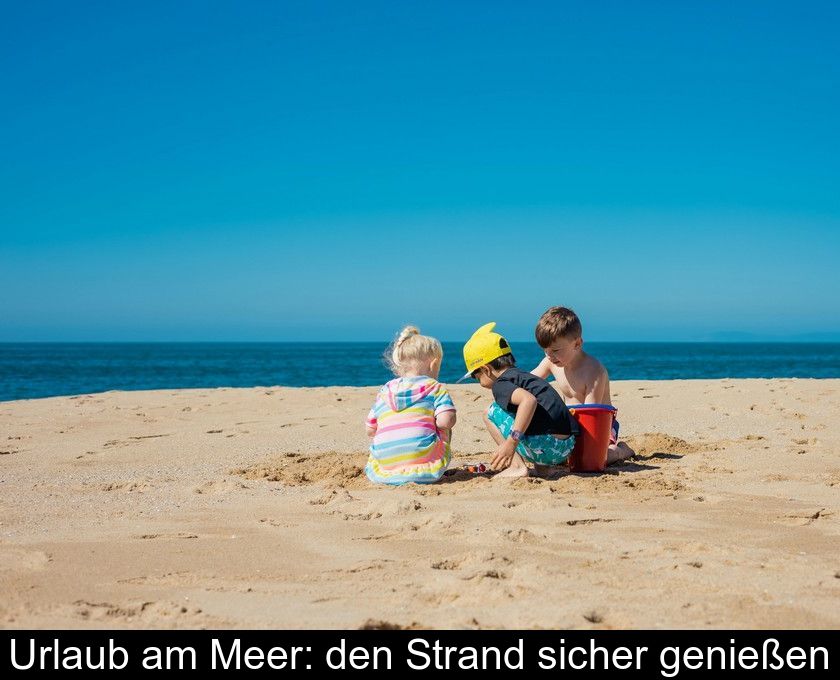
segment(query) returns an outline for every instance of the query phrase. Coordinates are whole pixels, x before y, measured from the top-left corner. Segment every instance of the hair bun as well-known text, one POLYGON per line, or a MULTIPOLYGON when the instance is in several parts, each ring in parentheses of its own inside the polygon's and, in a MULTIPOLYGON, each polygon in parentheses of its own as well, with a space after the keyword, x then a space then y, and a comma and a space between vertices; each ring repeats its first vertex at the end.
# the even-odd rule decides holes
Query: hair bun
POLYGON ((403 328, 398 337, 396 343, 397 347, 401 345, 407 338, 413 335, 419 335, 421 331, 417 327, 409 325, 403 328))
POLYGON ((399 333, 386 351, 385 358, 386 363, 397 376, 403 375, 408 371, 419 366, 425 368, 424 364, 434 358, 442 359, 443 353, 442 346, 437 339, 421 335, 418 327, 411 325, 406 325, 399 333))

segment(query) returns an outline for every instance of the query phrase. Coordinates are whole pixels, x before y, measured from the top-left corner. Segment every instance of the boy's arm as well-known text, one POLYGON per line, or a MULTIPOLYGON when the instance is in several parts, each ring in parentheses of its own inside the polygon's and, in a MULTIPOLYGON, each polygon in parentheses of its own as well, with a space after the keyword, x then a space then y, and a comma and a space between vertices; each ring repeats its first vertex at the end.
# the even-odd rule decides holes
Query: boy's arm
MULTIPOLYGON (((512 428, 512 431, 524 432, 530 424, 537 407, 537 400, 533 395, 523 388, 516 388, 511 395, 510 402, 518 407, 512 428)), ((490 469, 497 470, 506 469, 512 461, 518 441, 509 437, 495 450, 490 469)))
POLYGON ((605 368, 601 366, 591 386, 588 388, 584 403, 597 403, 611 405, 611 401, 608 374, 605 368))
POLYGON ((541 378, 546 379, 551 375, 551 362, 546 356, 538 365, 538 366, 532 369, 531 373, 541 378))

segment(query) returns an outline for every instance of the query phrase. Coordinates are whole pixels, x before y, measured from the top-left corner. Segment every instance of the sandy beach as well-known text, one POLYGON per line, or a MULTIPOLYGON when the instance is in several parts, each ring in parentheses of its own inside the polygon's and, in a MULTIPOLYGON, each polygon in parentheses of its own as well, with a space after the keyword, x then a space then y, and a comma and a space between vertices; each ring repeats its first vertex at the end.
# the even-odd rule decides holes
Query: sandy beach
MULTIPOLYGON (((612 386, 625 440, 641 454, 635 460, 601 474, 557 474, 508 482, 458 473, 433 486, 375 487, 362 475, 367 446, 363 421, 377 388, 268 388, 122 392, 0 403, 0 626, 7 628, 348 628, 388 626, 426 628, 742 628, 839 628, 840 618, 840 380, 775 380, 616 381, 612 386)), ((477 385, 451 387, 458 412, 453 466, 489 459, 490 441, 479 419, 491 396, 477 385)))

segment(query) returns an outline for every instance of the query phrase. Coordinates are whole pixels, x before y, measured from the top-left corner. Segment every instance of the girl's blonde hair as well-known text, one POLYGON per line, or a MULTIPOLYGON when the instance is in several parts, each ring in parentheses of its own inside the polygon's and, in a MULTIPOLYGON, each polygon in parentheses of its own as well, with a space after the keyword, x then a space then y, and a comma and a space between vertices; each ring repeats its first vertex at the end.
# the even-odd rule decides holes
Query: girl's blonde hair
POLYGON ((387 351, 385 355, 386 362, 395 375, 401 375, 420 363, 434 358, 441 359, 443 355, 442 344, 435 338, 422 335, 417 327, 411 325, 404 327, 387 351))

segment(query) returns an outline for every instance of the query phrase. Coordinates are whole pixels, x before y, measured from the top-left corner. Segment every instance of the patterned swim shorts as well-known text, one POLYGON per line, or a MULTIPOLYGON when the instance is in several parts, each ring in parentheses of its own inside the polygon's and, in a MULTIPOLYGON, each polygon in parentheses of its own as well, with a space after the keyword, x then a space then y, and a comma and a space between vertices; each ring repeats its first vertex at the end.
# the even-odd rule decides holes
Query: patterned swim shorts
MULTIPOLYGON (((524 459, 533 463, 545 465, 555 465, 564 463, 567 459, 575 445, 575 439, 573 435, 565 439, 559 439, 549 434, 525 436, 520 440, 516 450, 524 459)), ((488 410, 488 417, 506 439, 509 435, 514 422, 514 417, 501 408, 497 403, 493 401, 488 410)))

